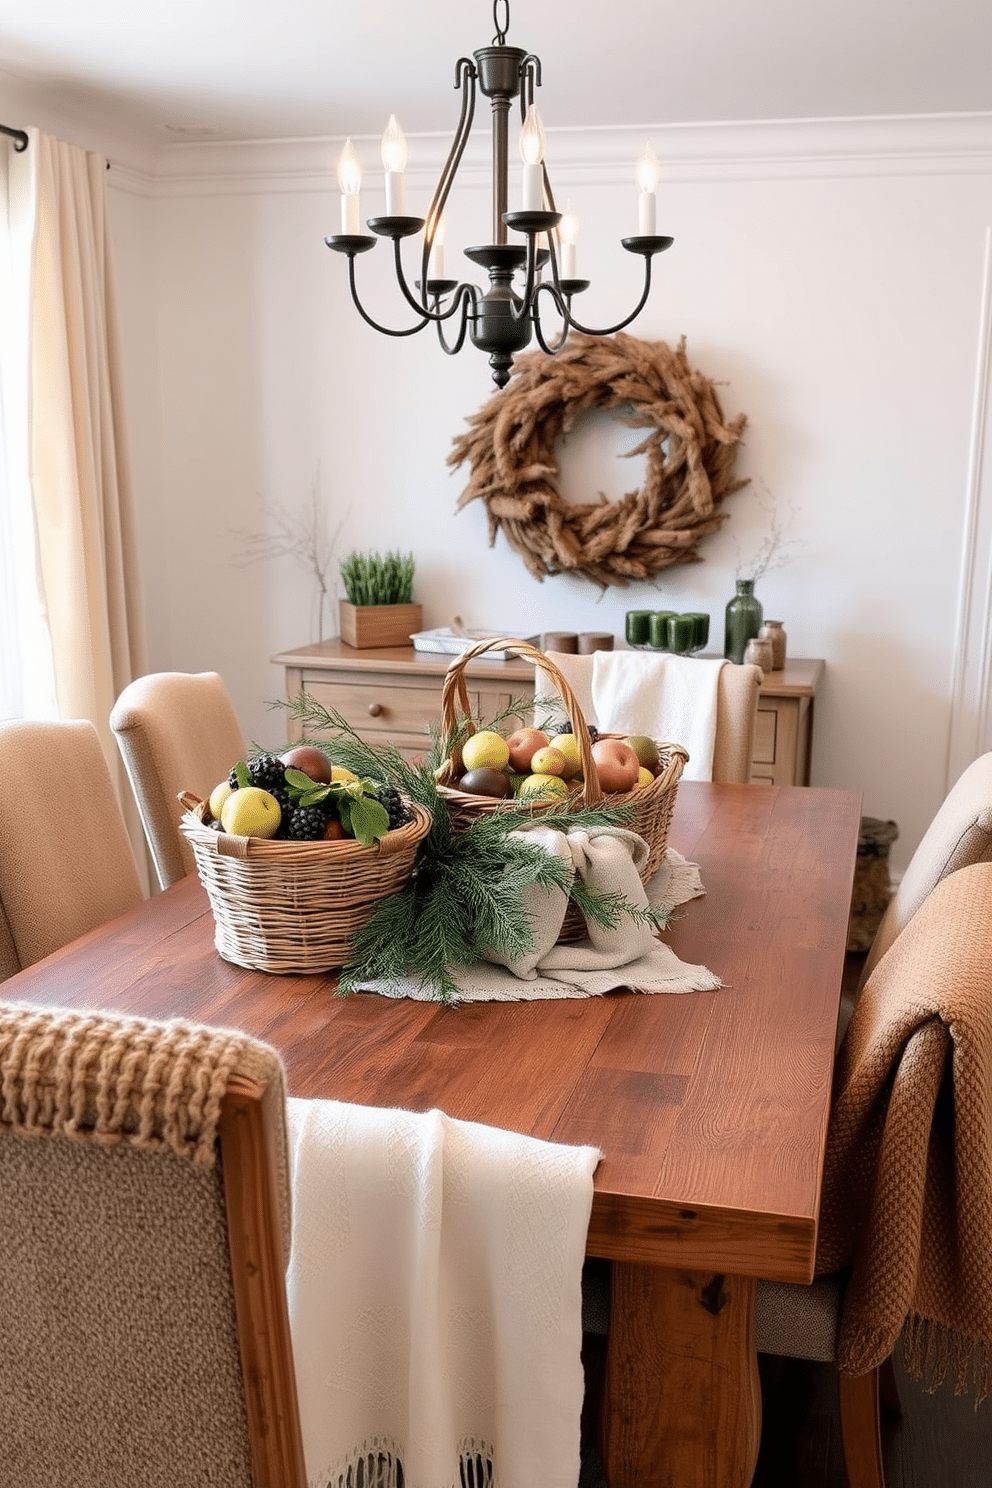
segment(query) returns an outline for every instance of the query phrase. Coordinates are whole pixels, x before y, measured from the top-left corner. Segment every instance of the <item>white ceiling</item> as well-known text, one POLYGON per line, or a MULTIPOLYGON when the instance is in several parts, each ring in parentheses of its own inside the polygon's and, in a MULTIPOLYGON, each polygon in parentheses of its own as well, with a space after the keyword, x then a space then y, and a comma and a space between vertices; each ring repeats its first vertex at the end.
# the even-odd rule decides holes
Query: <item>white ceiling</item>
MULTIPOLYGON (((451 131, 458 112, 453 86, 455 59, 491 42, 494 32, 491 0, 0 0, 0 121, 17 126, 3 111, 2 72, 30 86, 33 95, 79 115, 107 120, 149 142, 205 137, 239 139, 378 134, 392 109, 407 132, 451 131)), ((539 104, 546 124, 566 126, 976 112, 992 112, 992 0, 611 0, 514 0, 507 40, 540 55, 545 76, 539 104)))

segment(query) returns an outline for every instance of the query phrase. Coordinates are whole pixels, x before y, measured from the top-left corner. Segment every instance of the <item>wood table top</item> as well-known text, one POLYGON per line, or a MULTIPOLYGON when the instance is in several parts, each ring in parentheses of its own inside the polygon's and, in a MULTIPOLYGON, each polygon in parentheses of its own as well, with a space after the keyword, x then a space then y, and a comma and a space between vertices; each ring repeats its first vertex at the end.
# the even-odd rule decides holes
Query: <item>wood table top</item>
POLYGON ((239 1028, 276 1046, 285 1061, 289 1094, 423 1110, 436 1106, 449 1114, 567 1143, 589 1143, 600 1147, 588 1253, 639 1263, 702 1268, 797 1282, 811 1279, 835 1037, 860 817, 860 796, 847 790, 680 783, 670 844, 700 866, 706 894, 679 909, 664 936, 683 960, 708 965, 726 984, 717 991, 674 995, 614 994, 586 999, 446 1006, 366 995, 338 998, 333 976, 272 976, 227 964, 213 950, 213 919, 199 878, 191 877, 6 982, 4 1000, 111 1009, 157 1018, 178 1017, 239 1028))

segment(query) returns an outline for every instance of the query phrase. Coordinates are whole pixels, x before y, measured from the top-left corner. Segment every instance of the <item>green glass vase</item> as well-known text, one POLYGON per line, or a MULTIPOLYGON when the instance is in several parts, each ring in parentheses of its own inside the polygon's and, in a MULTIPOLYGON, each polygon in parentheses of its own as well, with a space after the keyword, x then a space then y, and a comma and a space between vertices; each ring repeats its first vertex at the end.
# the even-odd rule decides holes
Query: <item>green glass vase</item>
POLYGON ((735 664, 742 664, 748 641, 758 635, 763 619, 763 607, 754 594, 754 580, 737 579, 736 584, 736 596, 727 603, 725 615, 725 657, 735 664))

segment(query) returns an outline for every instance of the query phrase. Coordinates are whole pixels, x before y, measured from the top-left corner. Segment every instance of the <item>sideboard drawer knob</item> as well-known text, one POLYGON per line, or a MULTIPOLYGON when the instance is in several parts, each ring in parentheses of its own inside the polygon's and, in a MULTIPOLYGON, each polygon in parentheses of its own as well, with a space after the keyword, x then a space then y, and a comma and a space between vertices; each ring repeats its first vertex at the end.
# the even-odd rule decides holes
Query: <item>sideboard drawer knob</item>
POLYGON ((382 713, 383 709, 381 703, 375 702, 368 706, 368 712, 371 717, 379 717, 382 713))

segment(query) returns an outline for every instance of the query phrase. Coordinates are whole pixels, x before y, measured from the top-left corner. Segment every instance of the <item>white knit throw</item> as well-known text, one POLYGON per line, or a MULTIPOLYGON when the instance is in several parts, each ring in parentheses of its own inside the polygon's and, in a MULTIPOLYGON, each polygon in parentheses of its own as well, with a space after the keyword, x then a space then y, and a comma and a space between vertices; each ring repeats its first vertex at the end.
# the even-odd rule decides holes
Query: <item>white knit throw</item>
POLYGON ((293 1244, 287 1280, 308 1482, 318 1488, 575 1488, 579 1472, 579 1424, 583 1392, 581 1348, 581 1273, 593 1191, 592 1175, 601 1155, 595 1148, 559 1145, 451 1118, 436 1110, 421 1115, 333 1102, 288 1100, 293 1186, 293 1244))

